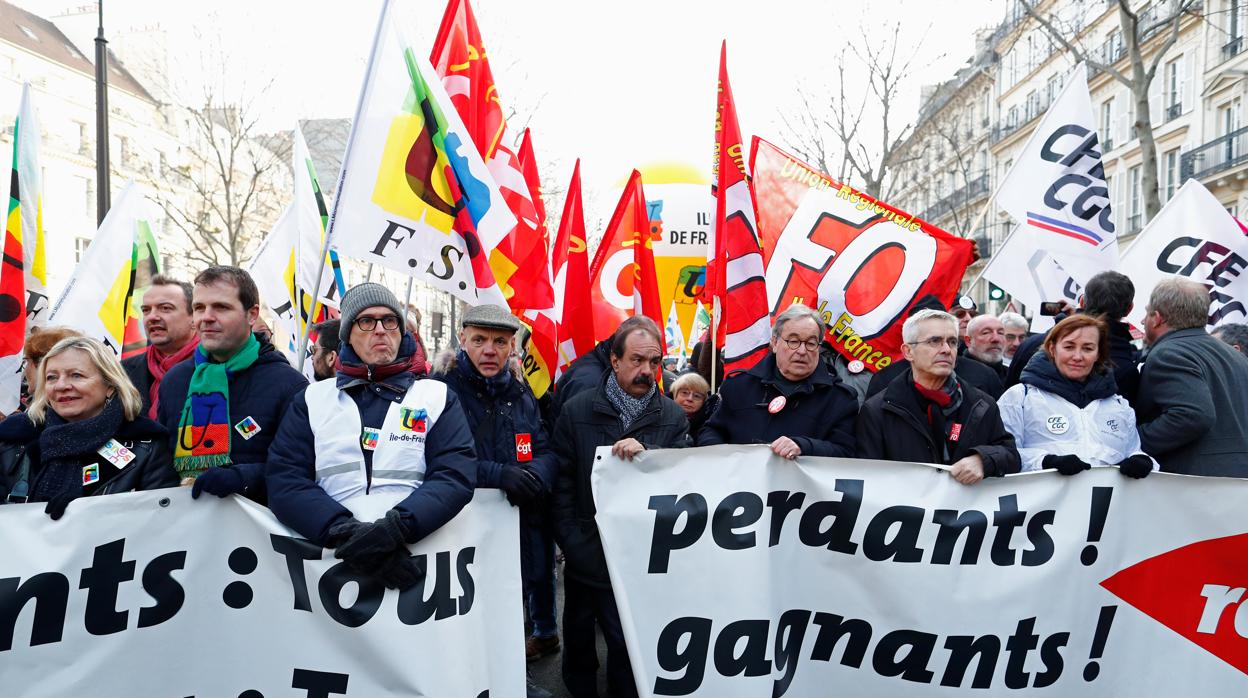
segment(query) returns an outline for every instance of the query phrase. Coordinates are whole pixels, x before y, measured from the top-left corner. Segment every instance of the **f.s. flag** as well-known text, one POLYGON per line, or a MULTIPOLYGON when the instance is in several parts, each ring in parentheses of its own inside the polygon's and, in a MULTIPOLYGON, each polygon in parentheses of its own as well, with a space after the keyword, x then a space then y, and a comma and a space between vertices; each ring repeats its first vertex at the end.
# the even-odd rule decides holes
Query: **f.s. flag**
POLYGON ((415 276, 472 304, 506 304, 488 263, 491 252, 517 224, 430 62, 401 36, 396 9, 400 3, 387 0, 383 6, 368 69, 344 159, 329 229, 330 244, 344 254, 415 276))

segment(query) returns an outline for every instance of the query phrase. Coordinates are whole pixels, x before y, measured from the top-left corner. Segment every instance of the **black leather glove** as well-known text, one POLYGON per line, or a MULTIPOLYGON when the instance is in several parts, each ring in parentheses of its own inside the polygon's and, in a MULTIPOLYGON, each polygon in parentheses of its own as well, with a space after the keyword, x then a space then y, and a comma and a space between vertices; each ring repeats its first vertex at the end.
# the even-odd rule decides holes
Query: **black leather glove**
POLYGON ((506 494, 508 501, 514 506, 526 506, 537 501, 544 489, 540 479, 531 469, 517 466, 504 467, 500 476, 500 487, 506 494))
POLYGON ((426 571, 409 552, 407 548, 403 546, 391 552, 376 569, 375 575, 386 587, 403 591, 419 583, 425 576, 426 571))
POLYGON ((1153 471, 1153 462, 1147 455, 1141 454, 1134 454, 1117 463, 1121 473, 1126 476, 1137 479, 1144 478, 1153 471))
POLYGON ((326 536, 326 543, 325 547, 332 548, 337 548, 351 538, 359 529, 368 525, 353 518, 347 518, 331 526, 328 530, 326 536))
POLYGON ((1060 473, 1064 475, 1074 475, 1085 470, 1090 469, 1090 465, 1082 460, 1077 455, 1070 454, 1068 455, 1048 455, 1043 458, 1042 464, 1045 469, 1055 469, 1060 473))
POLYGON ((223 498, 232 494, 241 493, 245 487, 245 481, 241 472, 231 467, 212 467, 198 475, 193 484, 191 496, 196 499, 204 492, 223 498))
POLYGON ((399 512, 392 509, 383 517, 374 522, 360 525, 347 540, 337 547, 334 557, 344 560, 353 568, 361 573, 377 576, 387 557, 397 549, 405 547, 404 532, 399 512))
POLYGON ((75 487, 52 496, 47 502, 45 509, 45 513, 53 520, 59 520, 64 514, 69 503, 75 499, 83 495, 82 487, 75 487))

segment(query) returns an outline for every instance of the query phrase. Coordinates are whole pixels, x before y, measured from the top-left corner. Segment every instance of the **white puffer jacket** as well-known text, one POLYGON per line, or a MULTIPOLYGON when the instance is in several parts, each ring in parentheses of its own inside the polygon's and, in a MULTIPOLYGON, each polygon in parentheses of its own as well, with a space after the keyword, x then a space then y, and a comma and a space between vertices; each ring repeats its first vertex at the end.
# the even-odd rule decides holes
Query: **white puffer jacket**
POLYGON ((998 403, 1005 428, 1014 436, 1022 461, 1022 471, 1041 470, 1044 456, 1074 454, 1092 466, 1115 465, 1129 456, 1143 453, 1136 425, 1134 410, 1122 396, 1117 395, 1093 401, 1081 409, 1062 397, 1030 385, 1016 384, 1004 393, 998 403))

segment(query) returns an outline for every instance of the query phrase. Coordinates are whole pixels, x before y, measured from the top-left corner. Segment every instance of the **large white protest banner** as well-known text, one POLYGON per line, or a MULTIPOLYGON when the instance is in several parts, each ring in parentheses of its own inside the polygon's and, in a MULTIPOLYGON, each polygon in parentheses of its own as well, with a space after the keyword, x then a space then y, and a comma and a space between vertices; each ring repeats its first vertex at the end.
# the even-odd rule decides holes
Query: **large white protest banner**
POLYGON ((1197 281, 1209 288, 1211 300, 1208 323, 1209 328, 1224 322, 1242 323, 1248 319, 1248 276, 1243 275, 1248 266, 1248 236, 1238 222, 1198 180, 1189 179, 1142 232, 1123 256, 1121 269, 1133 279, 1136 296, 1127 320, 1141 326, 1150 294, 1157 283, 1168 278, 1183 277, 1197 281))
POLYGON ((77 499, 60 521, 50 521, 39 504, 0 506, 0 523, 5 549, 0 561, 0 693, 6 696, 265 696, 372 697, 394 695, 446 698, 500 698, 524 695, 523 634, 516 512, 496 490, 482 490, 456 518, 411 549, 428 572, 421 584, 401 593, 351 571, 330 552, 293 535, 261 507, 241 498, 190 500, 188 488, 77 499))
POLYGON ((1248 527, 1248 481, 1157 474, 1131 481, 1112 468, 1097 468, 1070 478, 1047 472, 988 479, 967 488, 939 467, 865 460, 773 457, 765 446, 722 446, 689 450, 645 452, 628 464, 599 449, 592 477, 596 516, 640 694, 644 696, 961 696, 976 688, 979 695, 1128 696, 1248 696, 1248 527))

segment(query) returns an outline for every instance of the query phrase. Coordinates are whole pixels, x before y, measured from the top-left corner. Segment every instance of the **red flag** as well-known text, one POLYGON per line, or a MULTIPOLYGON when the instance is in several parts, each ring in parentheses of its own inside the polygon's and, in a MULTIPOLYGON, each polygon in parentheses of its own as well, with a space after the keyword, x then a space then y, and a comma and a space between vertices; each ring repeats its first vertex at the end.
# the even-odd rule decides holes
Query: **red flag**
POLYGON ((526 265, 532 256, 541 254, 544 260, 546 241, 541 232, 541 220, 518 158, 512 148, 504 114, 475 17, 467 0, 450 0, 432 50, 431 61, 489 170, 500 189, 503 198, 517 219, 517 225, 491 253, 489 263, 494 276, 513 310, 518 312, 532 308, 549 308, 553 303, 553 292, 548 277, 526 265))
POLYGON ((758 209, 759 232, 764 254, 769 307, 775 314, 795 303, 805 303, 820 312, 828 325, 830 342, 840 353, 874 373, 900 358, 901 326, 915 300, 931 293, 947 306, 953 301, 971 257, 972 242, 955 236, 845 185, 827 178, 809 166, 771 144, 754 137, 750 163, 758 209))
POLYGON ((756 232, 757 226, 752 188, 745 172, 743 144, 726 66, 726 41, 721 46, 717 106, 715 155, 713 165, 716 201, 716 216, 708 251, 704 297, 711 306, 717 347, 724 348, 724 372, 750 369, 767 354, 770 337, 770 324, 762 255, 756 232))
POLYGON ((599 342, 609 337, 623 320, 635 314, 643 314, 651 318, 661 330, 664 324, 659 300, 657 278, 652 248, 653 240, 640 172, 633 170, 595 255, 590 271, 590 284, 593 307, 594 339, 599 342))
POLYGON ((595 345, 593 324, 585 319, 592 316, 589 267, 581 194, 581 189, 578 158, 568 189, 559 229, 552 250, 552 273, 560 290, 556 306, 558 323, 558 358, 555 374, 556 378, 580 356, 592 351, 595 345))
MULTIPOLYGON (((518 285, 544 284, 549 291, 553 303, 553 289, 550 279, 550 263, 546 222, 546 212, 529 130, 526 128, 518 157, 538 218, 539 244, 534 247, 527 257, 519 261, 519 267, 513 277, 518 285)), ((525 359, 525 374, 534 392, 539 398, 548 390, 554 379, 556 363, 557 331, 556 317, 553 308, 519 310, 513 309, 529 327, 531 331, 525 359)))

